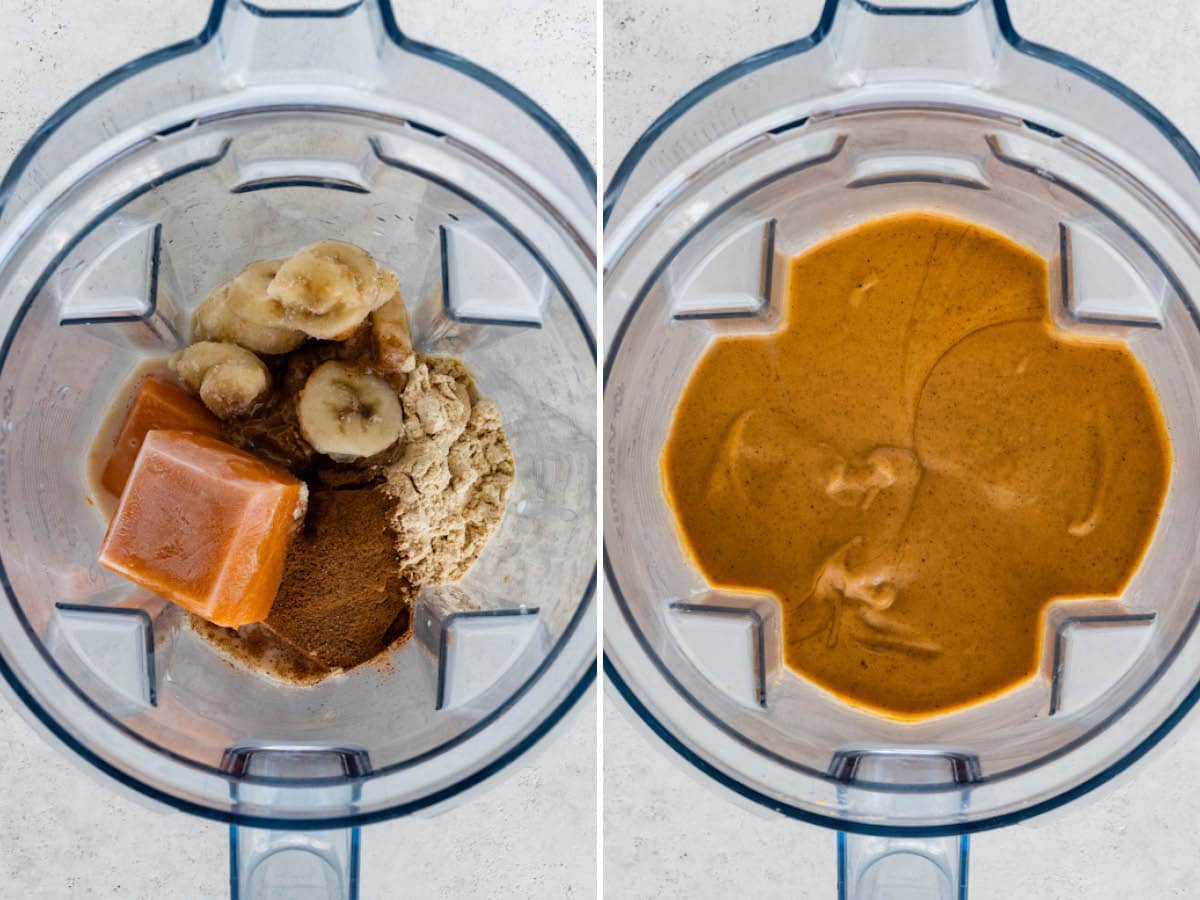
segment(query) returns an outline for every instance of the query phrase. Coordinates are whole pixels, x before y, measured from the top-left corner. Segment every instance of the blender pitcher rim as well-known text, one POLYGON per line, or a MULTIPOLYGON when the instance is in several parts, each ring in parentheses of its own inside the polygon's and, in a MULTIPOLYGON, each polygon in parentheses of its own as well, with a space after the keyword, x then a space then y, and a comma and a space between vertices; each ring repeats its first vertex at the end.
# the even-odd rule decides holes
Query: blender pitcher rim
POLYGON ((602 657, 605 676, 623 701, 654 734, 661 741, 702 774, 744 799, 791 819, 841 832, 884 837, 939 837, 972 834, 1011 826, 1059 808, 1078 799, 1119 776, 1155 747, 1195 706, 1200 697, 1200 684, 1195 685, 1181 704, 1140 743, 1109 767, 1077 785, 1028 807, 978 820, 945 825, 877 825, 816 813, 761 792, 728 774, 708 761, 678 738, 646 707, 618 670, 607 650, 602 657))
POLYGON ((444 48, 408 37, 399 26, 390 0, 358 0, 335 10, 267 10, 248 0, 212 0, 212 6, 199 33, 191 37, 148 52, 105 73, 67 99, 44 120, 19 149, 0 181, 0 215, 4 212, 11 190, 43 145, 67 121, 98 97, 134 76, 159 65, 203 49, 217 37, 227 6, 238 2, 252 14, 260 17, 323 18, 348 15, 370 2, 377 2, 386 35, 397 47, 459 71, 498 93, 524 111, 563 150, 593 201, 597 199, 597 177, 594 167, 577 143, 557 120, 539 104, 509 81, 486 68, 444 48))
MULTIPOLYGON (((721 70, 690 89, 662 112, 639 136, 621 160, 604 194, 603 223, 606 228, 631 176, 657 141, 679 118, 720 89, 755 71, 792 56, 797 56, 816 48, 829 36, 842 0, 826 0, 817 24, 809 34, 756 53, 721 70)), ((969 0, 958 6, 948 8, 880 10, 869 0, 853 0, 868 11, 899 15, 958 15, 984 2, 990 3, 995 11, 1001 37, 1017 52, 1059 67, 1087 79, 1128 105, 1159 131, 1185 160, 1200 181, 1200 153, 1166 115, 1141 94, 1102 70, 1070 54, 1025 38, 1014 28, 1006 0, 969 0)))
MULTIPOLYGON (((345 816, 296 818, 258 816, 218 809, 185 799, 145 783, 95 754, 74 737, 36 701, 12 671, 6 659, 0 654, 0 675, 17 700, 34 715, 38 722, 52 737, 77 758, 120 785, 146 797, 180 811, 224 824, 250 827, 305 831, 363 826, 406 816, 439 805, 495 776, 531 749, 571 711, 596 678, 595 656, 586 666, 582 675, 558 704, 526 735, 514 746, 491 762, 454 783, 421 799, 368 812, 345 816)), ((309 779, 314 782, 325 781, 337 785, 356 784, 370 780, 374 775, 353 778, 309 779)), ((242 776, 241 780, 268 785, 280 781, 264 776, 242 776)), ((288 786, 309 786, 293 780, 288 786)))

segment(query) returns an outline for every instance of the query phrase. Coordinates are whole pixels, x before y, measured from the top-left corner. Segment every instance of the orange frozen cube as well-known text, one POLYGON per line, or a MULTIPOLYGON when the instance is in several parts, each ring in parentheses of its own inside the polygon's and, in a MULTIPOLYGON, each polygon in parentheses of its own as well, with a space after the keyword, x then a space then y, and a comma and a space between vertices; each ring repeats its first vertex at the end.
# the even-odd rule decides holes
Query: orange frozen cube
POLYGON ((192 431, 216 435, 220 432, 220 421, 200 402, 181 387, 157 375, 148 375, 139 385, 101 477, 101 485, 115 496, 120 496, 146 434, 152 429, 168 429, 192 431))
POLYGON ((146 435, 101 548, 99 564, 220 626, 235 627, 267 618, 279 586, 290 539, 304 512, 306 487, 287 472, 207 435, 192 432, 153 430, 146 435))

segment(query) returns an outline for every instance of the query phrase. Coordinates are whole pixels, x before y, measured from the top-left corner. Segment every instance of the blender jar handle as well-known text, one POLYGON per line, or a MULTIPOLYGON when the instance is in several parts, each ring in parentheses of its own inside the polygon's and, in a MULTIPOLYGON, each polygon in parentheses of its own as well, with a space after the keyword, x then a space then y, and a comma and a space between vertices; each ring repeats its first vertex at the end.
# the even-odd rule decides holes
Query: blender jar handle
POLYGON ((230 831, 230 867, 231 897, 235 900, 358 900, 359 849, 360 833, 358 828, 317 831, 285 831, 231 826, 230 831))
POLYGON ((838 900, 887 900, 894 897, 909 900, 966 900, 969 840, 966 835, 924 839, 918 838, 891 838, 838 832, 838 900))
POLYGON ((872 82, 927 81, 986 85, 996 80, 1003 54, 1011 48, 1003 36, 999 20, 1004 0, 964 0, 950 4, 933 0, 828 0, 837 5, 829 36, 835 78, 846 86, 869 86, 872 82))

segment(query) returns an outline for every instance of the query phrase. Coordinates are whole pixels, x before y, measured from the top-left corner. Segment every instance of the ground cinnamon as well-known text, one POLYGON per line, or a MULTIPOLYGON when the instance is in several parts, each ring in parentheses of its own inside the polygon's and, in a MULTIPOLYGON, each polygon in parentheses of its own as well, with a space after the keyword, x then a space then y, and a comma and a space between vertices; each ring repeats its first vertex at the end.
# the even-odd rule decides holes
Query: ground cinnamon
POLYGON ((304 527, 293 541, 287 557, 284 576, 266 625, 295 649, 329 668, 349 668, 372 658, 409 627, 411 587, 400 577, 394 535, 388 524, 394 504, 382 491, 369 489, 317 491, 311 495, 304 527))

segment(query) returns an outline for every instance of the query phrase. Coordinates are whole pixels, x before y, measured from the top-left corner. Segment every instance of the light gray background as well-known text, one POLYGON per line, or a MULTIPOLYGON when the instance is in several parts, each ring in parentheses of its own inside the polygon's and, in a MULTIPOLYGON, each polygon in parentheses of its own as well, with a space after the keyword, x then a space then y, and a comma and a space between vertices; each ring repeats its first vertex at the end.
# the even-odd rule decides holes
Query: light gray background
MULTIPOLYGON (((604 717, 605 897, 695 900, 833 898, 835 894, 835 839, 832 832, 744 810, 633 726, 609 696, 604 717)), ((1200 728, 1194 720, 1177 730, 1175 742, 1113 791, 1038 822, 976 836, 971 843, 971 900, 1110 900, 1200 897, 1200 836, 1194 827, 1200 810, 1200 728)), ((811 32, 822 4, 817 0, 606 0, 604 12, 604 170, 611 175, 634 140, 671 102, 706 77, 751 54, 811 32)), ((1074 54, 1106 71, 1149 98, 1196 143, 1200 143, 1200 4, 1192 0, 1009 0, 1015 27, 1026 37, 1074 54)))
MULTIPOLYGON (((517 772, 467 804, 435 818, 399 820, 363 829, 362 898, 419 898, 590 898, 595 896, 595 700, 591 693, 517 772)), ((227 832, 224 826, 175 813, 152 810, 109 789, 42 742, 13 710, 0 700, 0 898, 215 898, 228 894, 227 832)), ((28 136, 57 106, 100 75, 142 53, 196 34, 207 16, 209 0, 0 0, 0 172, 28 136)), ((551 111, 593 159, 595 144, 595 11, 589 0, 516 0, 503 6, 483 0, 396 0, 397 21, 411 36, 454 50, 508 78, 551 111)))

